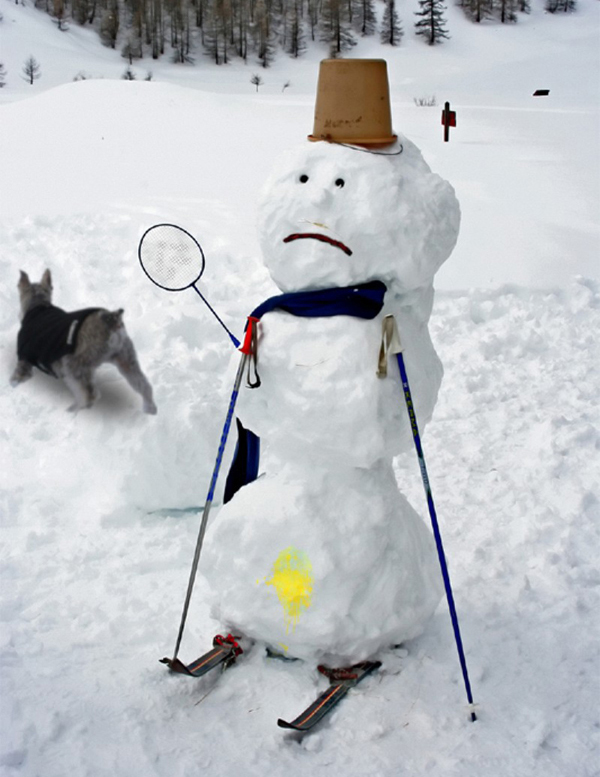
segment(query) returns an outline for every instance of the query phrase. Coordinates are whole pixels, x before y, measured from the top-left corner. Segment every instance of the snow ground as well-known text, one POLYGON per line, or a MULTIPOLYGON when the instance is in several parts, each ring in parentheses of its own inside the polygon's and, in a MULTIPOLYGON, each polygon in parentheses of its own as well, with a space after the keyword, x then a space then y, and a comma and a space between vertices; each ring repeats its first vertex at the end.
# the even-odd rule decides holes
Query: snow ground
MULTIPOLYGON (((208 264, 200 286, 236 332, 249 309, 273 290, 260 263, 253 226, 255 194, 277 154, 310 132, 319 51, 296 63, 278 59, 257 96, 248 82, 255 66, 183 68, 152 62, 155 82, 121 82, 124 61, 77 28, 60 34, 40 12, 2 0, 1 51, 10 79, 0 93, 1 364, 6 378, 0 392, 2 459, 0 505, 3 538, 0 649, 1 714, 0 771, 3 777, 255 775, 516 775, 592 777, 600 772, 598 705, 600 669, 598 622, 599 430, 599 194, 598 3, 580 3, 580 12, 562 20, 535 10, 512 29, 491 25, 473 32, 456 9, 448 9, 453 40, 433 51, 411 40, 388 56, 395 122, 421 147, 429 164, 456 187, 464 216, 459 246, 439 276, 431 333, 446 370, 440 400, 425 440, 425 450, 451 571, 480 721, 469 723, 447 610, 442 605, 422 638, 383 656, 383 670, 353 691, 323 727, 303 739, 278 730, 275 719, 296 714, 325 684, 312 667, 269 660, 257 649, 224 676, 197 681, 171 676, 156 661, 173 649, 198 523, 198 516, 175 509, 203 503, 231 386, 229 342, 193 293, 169 295, 151 286, 137 265, 136 245, 145 228, 159 221, 175 221, 199 236, 208 264), (54 273, 56 303, 70 309, 96 303, 126 309, 126 323, 157 394, 158 417, 143 416, 136 398, 109 367, 100 371, 102 397, 96 410, 70 416, 66 388, 42 374, 15 391, 8 386, 18 325, 16 284, 21 267, 37 278, 47 265, 54 273), (414 107, 413 97, 434 93, 457 108, 459 123, 449 144, 442 144, 438 110, 414 107), (43 77, 31 88, 16 77, 30 52, 41 61, 43 77), (530 97, 540 87, 552 89, 544 103, 530 97), (72 84, 79 69, 99 77, 72 84)), ((219 627, 209 619, 198 582, 181 657, 195 658, 219 627)), ((418 510, 425 511, 417 464, 409 455, 397 463, 400 484, 418 510)), ((365 42, 352 55, 382 55, 365 42)))

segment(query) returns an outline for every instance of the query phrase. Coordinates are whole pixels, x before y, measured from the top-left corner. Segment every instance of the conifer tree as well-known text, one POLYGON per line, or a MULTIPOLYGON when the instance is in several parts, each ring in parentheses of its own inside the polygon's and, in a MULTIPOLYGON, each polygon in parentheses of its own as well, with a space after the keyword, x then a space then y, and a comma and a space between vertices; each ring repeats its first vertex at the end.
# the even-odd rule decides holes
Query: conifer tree
POLYGON ((6 83, 6 78, 7 72, 5 67, 3 63, 1 61, 0 64, 0 88, 4 87, 6 83))
POLYGON ((343 0, 326 0, 323 4, 321 22, 321 40, 329 45, 329 54, 331 58, 336 58, 356 44, 355 40, 350 27, 348 16, 348 4, 343 0))
POLYGON ((251 8, 251 2, 248 0, 232 0, 231 4, 232 14, 232 22, 231 26, 232 38, 235 48, 236 53, 245 61, 247 61, 249 41, 249 24, 251 8))
POLYGON ((259 63, 266 69, 274 59, 273 21, 273 6, 271 0, 257 0, 254 13, 255 27, 254 31, 256 51, 259 63))
POLYGON ((30 85, 33 85, 34 81, 41 77, 41 70, 39 62, 32 55, 28 57, 23 66, 23 70, 24 78, 28 81, 30 85))
POLYGON ((420 10, 414 14, 421 18, 415 24, 416 34, 423 37, 430 46, 449 38, 445 23, 443 15, 445 8, 441 0, 419 0, 420 10))
POLYGON ((133 60, 142 58, 143 54, 142 40, 137 31, 132 29, 128 34, 125 42, 121 50, 122 56, 128 60, 130 65, 133 64, 133 60))
POLYGON ((231 5, 229 0, 216 0, 208 11, 207 21, 205 21, 206 31, 204 38, 206 51, 216 64, 227 64, 230 59, 230 35, 232 23, 231 12, 231 5))
POLYGON ((306 49, 302 11, 303 0, 291 0, 290 4, 285 13, 285 27, 284 48, 288 54, 296 58, 302 54, 306 49))
POLYGON ((144 29, 144 25, 145 7, 147 4, 146 0, 126 0, 126 6, 129 12, 127 18, 127 29, 132 34, 134 39, 139 39, 140 47, 142 44, 144 29))
POLYGON ((57 24, 59 30, 63 31, 69 28, 66 22, 66 15, 67 13, 65 0, 53 0, 52 5, 52 10, 51 12, 57 24))
POLYGON ((71 5, 71 9, 72 17, 78 24, 83 25, 89 21, 89 9, 87 0, 72 0, 71 5))
POLYGON ((321 0, 308 0, 307 4, 308 8, 308 16, 311 40, 316 41, 320 18, 321 0))
POLYGON ((561 11, 565 12, 574 11, 576 8, 576 0, 547 0, 546 5, 546 10, 551 13, 555 13, 561 11))
POLYGON ((178 4, 173 10, 171 16, 171 45, 173 50, 172 61, 178 63, 193 63, 190 21, 190 14, 189 5, 184 5, 178 4))
POLYGON ((120 12, 118 0, 109 0, 107 6, 102 15, 100 31, 102 42, 107 46, 114 49, 116 45, 117 38, 120 25, 120 12))
POLYGON ((355 11, 353 19, 354 28, 364 36, 371 35, 376 31, 377 23, 373 0, 355 0, 355 11))
POLYGON ((479 23, 489 18, 493 15, 493 0, 463 0, 459 3, 463 8, 467 16, 473 21, 479 23))
POLYGON ((201 41, 204 45, 204 26, 205 14, 208 3, 207 0, 190 0, 190 4, 194 11, 195 26, 201 30, 201 41))
POLYGON ((87 21, 91 25, 93 25, 95 20, 98 6, 97 0, 92 0, 86 4, 88 6, 89 14, 87 21))
POLYGON ((157 59, 164 53, 165 41, 165 24, 163 12, 163 6, 161 0, 148 0, 144 16, 145 18, 146 42, 151 48, 152 58, 157 59))
POLYGON ((389 45, 396 46, 400 44, 403 32, 396 8, 396 0, 386 0, 386 5, 382 21, 380 37, 381 42, 389 45))
POLYGON ((516 22, 517 20, 517 0, 498 0, 498 5, 497 9, 501 23, 516 22))

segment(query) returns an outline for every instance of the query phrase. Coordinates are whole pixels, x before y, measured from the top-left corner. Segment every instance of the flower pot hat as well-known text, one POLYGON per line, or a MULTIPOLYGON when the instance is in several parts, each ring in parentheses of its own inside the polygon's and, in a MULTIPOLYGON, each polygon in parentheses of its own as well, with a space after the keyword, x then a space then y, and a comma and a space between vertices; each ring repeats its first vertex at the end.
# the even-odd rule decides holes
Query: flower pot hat
POLYGON ((370 147, 386 146, 396 142, 397 136, 392 133, 389 89, 386 60, 377 59, 327 59, 320 63, 313 132, 308 138, 312 141, 325 141, 370 147))

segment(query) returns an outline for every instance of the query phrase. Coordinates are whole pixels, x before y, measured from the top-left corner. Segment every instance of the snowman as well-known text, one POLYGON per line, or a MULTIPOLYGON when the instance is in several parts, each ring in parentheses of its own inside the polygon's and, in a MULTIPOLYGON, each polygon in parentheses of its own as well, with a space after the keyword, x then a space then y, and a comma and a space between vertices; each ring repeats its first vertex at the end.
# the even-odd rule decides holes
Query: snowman
POLYGON ((405 137, 392 135, 385 61, 379 60, 327 60, 320 64, 319 96, 328 77, 350 85, 333 89, 350 118, 340 122, 323 119, 318 95, 313 136, 285 156, 266 185, 259 206, 258 234, 265 263, 279 293, 272 302, 258 308, 257 366, 261 387, 241 393, 237 409, 242 423, 261 438, 261 460, 257 478, 240 489, 218 512, 208 529, 203 570, 209 585, 212 614, 227 629, 287 657, 342 666, 376 657, 379 652, 420 635, 437 606, 443 590, 434 541, 429 529, 401 492, 403 474, 394 474, 393 459, 413 444, 398 371, 390 368, 386 378, 377 374, 383 319, 393 314, 399 330, 420 430, 431 420, 442 378, 442 367, 427 329, 433 301, 433 276, 455 247, 461 214, 452 187, 429 169, 417 147, 405 137), (352 98, 384 104, 383 128, 366 129, 362 110, 349 106, 348 87, 352 98), (362 62, 383 71, 382 100, 372 85, 359 92, 357 74, 362 62))

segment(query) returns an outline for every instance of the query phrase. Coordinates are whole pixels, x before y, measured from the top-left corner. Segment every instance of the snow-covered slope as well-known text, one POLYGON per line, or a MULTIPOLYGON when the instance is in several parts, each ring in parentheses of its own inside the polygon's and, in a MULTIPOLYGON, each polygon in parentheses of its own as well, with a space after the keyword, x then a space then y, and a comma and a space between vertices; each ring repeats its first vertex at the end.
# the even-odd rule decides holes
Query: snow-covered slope
MULTIPOLYGON (((491 24, 474 30, 453 7, 448 10, 452 40, 433 50, 408 37, 396 52, 361 43, 352 56, 386 56, 390 64, 394 124, 419 145, 429 164, 456 187, 463 216, 458 248, 439 275, 431 332, 446 371, 438 406, 423 442, 450 566, 479 718, 469 722, 447 609, 442 605, 422 638, 381 656, 383 669, 350 694, 322 729, 301 740, 277 730, 275 719, 296 714, 325 684, 312 666, 273 661, 256 649, 224 676, 197 681, 171 676, 156 660, 173 650, 199 519, 176 510, 204 502, 231 388, 230 343, 194 293, 168 294, 150 285, 137 264, 136 245, 145 228, 161 220, 179 223, 197 235, 208 259, 200 289, 239 336, 246 313, 273 289, 261 265, 254 225, 255 195, 278 154, 311 132, 319 50, 296 62, 280 56, 257 95, 249 81, 256 65, 180 68, 165 62, 139 65, 140 79, 152 68, 154 81, 122 82, 123 60, 76 26, 60 34, 49 18, 33 9, 2 0, 1 53, 9 78, 0 93, 0 363, 3 367, 0 496, 3 543, 0 648, 0 772, 3 777, 245 775, 492 775, 590 777, 598 773, 598 617, 599 428, 598 143, 598 4, 580 2, 579 13, 560 18, 544 15, 539 4, 512 29, 491 24), (94 304, 125 308, 125 320, 155 391, 160 414, 150 419, 118 374, 106 366, 98 374, 102 397, 96 409, 71 416, 66 388, 42 374, 15 390, 9 386, 18 326, 17 284, 19 268, 38 278, 47 265, 53 270, 56 303, 69 309, 94 304), (412 98, 432 94, 456 108, 459 121, 449 144, 442 143, 439 108, 417 108, 412 98), (29 53, 41 62, 43 77, 31 87, 17 76, 29 53), (531 98, 535 88, 550 88, 549 98, 531 98), (72 84, 80 70, 97 78, 72 84)), ((192 605, 181 658, 193 658, 208 646, 218 624, 210 622, 200 581, 192 605)), ((417 463, 409 454, 397 464, 402 488, 422 514, 425 509, 417 463)))
MULTIPOLYGON (((140 80, 152 69, 153 82, 119 82, 127 63, 118 53, 101 46, 92 31, 73 25, 61 33, 48 15, 2 0, 0 59, 8 71, 0 96, 2 106, 0 212, 5 219, 42 213, 56 215, 124 207, 129 217, 158 203, 163 214, 166 202, 190 205, 190 215, 182 213, 191 229, 207 198, 231 209, 235 224, 227 229, 216 219, 211 233, 230 238, 236 250, 258 251, 253 225, 255 196, 278 155, 312 131, 318 61, 327 53, 317 45, 297 61, 281 54, 270 69, 259 73, 265 82, 257 94, 249 81, 258 64, 238 61, 218 68, 200 56, 194 67, 148 59, 133 67, 140 80), (32 53, 40 63, 42 76, 30 86, 21 76, 23 62, 32 53), (93 80, 71 82, 81 70, 93 80)), ((452 39, 432 49, 410 34, 411 3, 401 12, 407 32, 400 48, 392 49, 365 38, 352 51, 352 56, 388 59, 394 126, 418 144, 430 165, 456 187, 464 216, 460 240, 453 257, 437 277, 438 288, 494 287, 507 281, 544 287, 565 284, 574 274, 597 275, 600 204, 600 125, 598 114, 600 99, 599 7, 595 2, 582 3, 577 14, 554 16, 543 12, 541 0, 534 2, 531 15, 520 15, 518 25, 472 25, 454 5, 446 10, 452 39), (446 100, 458 114, 449 144, 443 144, 440 110, 446 100), (414 99, 436 96, 437 107, 416 107, 414 99), (532 97, 538 88, 550 89, 549 97, 532 97)))

